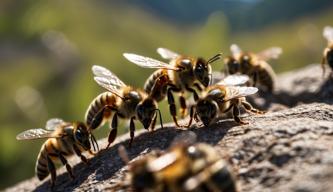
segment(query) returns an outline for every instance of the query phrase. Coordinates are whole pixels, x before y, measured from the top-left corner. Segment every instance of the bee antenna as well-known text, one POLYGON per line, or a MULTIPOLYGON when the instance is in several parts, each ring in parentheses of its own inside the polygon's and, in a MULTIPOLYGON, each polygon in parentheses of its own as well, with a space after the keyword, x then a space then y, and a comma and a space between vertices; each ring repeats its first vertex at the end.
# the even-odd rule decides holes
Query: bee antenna
POLYGON ((129 159, 128 154, 124 146, 125 145, 120 145, 118 148, 118 153, 123 162, 127 164, 130 160, 129 159))
POLYGON ((210 58, 207 63, 209 64, 214 62, 222 58, 222 53, 218 53, 218 54, 210 58))
POLYGON ((161 113, 160 109, 155 109, 155 112, 156 110, 159 114, 160 121, 161 127, 162 129, 163 127, 163 122, 161 113))

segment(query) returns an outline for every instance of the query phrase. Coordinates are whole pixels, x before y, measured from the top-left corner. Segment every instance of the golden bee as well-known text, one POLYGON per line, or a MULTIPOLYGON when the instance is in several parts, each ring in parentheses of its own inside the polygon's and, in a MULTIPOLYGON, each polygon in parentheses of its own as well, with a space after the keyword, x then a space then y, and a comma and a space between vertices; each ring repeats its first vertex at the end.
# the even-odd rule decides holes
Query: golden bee
POLYGON ((51 174, 51 187, 53 187, 56 180, 56 172, 55 163, 60 162, 65 165, 68 172, 71 178, 75 178, 74 177, 71 166, 65 158, 75 154, 81 158, 84 163, 88 163, 87 158, 81 153, 86 151, 92 154, 91 147, 91 142, 95 150, 98 146, 96 141, 94 137, 90 132, 88 127, 84 123, 80 122, 66 122, 61 119, 55 118, 47 121, 45 129, 40 128, 27 130, 17 135, 16 139, 20 140, 47 139, 42 146, 38 156, 35 169, 38 179, 42 180, 51 174))
POLYGON ((323 75, 325 74, 325 64, 328 64, 331 69, 333 69, 333 27, 329 26, 326 26, 323 31, 323 35, 327 41, 328 43, 327 47, 324 49, 322 61, 323 75))
POLYGON ((259 87, 263 90, 270 93, 274 91, 275 83, 275 73, 272 68, 267 62, 268 60, 273 59, 277 59, 282 52, 282 49, 278 47, 272 47, 255 54, 250 52, 243 52, 236 44, 232 44, 230 48, 231 52, 232 52, 232 56, 227 57, 224 61, 225 65, 225 70, 226 74, 245 74, 249 76, 252 81, 250 85, 259 87))
POLYGON ((108 137, 108 142, 107 149, 115 139, 117 134, 118 121, 118 117, 125 119, 130 119, 130 138, 129 146, 133 143, 135 128, 134 120, 137 119, 142 123, 145 129, 151 128, 153 131, 155 126, 157 117, 157 112, 159 112, 160 120, 162 127, 162 118, 156 102, 151 96, 144 91, 127 85, 119 79, 119 78, 106 68, 100 66, 95 65, 91 68, 95 76, 94 79, 99 85, 108 91, 99 95, 92 101, 87 110, 86 115, 86 124, 93 130, 99 127, 111 118, 112 112, 114 112, 110 126, 111 130, 108 137))
POLYGON ((235 86, 243 84, 247 82, 248 78, 247 76, 240 76, 234 75, 230 76, 214 85, 207 87, 202 93, 202 97, 197 101, 195 105, 191 107, 190 120, 188 126, 190 126, 194 117, 197 120, 201 120, 204 125, 208 126, 217 121, 219 116, 228 112, 232 110, 233 117, 236 122, 242 124, 248 124, 245 122, 240 118, 240 107, 242 106, 248 112, 259 114, 265 113, 257 109, 253 108, 251 104, 247 102, 245 97, 249 95, 255 94, 259 89, 255 87, 247 87, 235 86))
POLYGON ((186 102, 184 96, 185 91, 192 92, 195 100, 199 98, 195 88, 201 91, 205 87, 209 86, 211 79, 211 63, 221 58, 221 54, 220 53, 207 60, 188 56, 180 55, 172 51, 165 48, 158 48, 157 51, 164 59, 170 60, 169 64, 151 58, 129 53, 123 53, 124 57, 133 63, 145 68, 152 68, 157 69, 146 81, 144 86, 145 92, 152 94, 157 102, 161 101, 167 96, 169 106, 169 110, 177 127, 180 127, 177 120, 176 106, 173 92, 180 93, 179 101, 180 105, 181 116, 184 117, 187 109, 186 102))
POLYGON ((232 192, 236 191, 236 185, 234 176, 229 166, 212 146, 204 143, 178 143, 177 145, 173 145, 165 152, 157 151, 153 151, 149 153, 142 158, 129 163, 129 171, 128 184, 136 191, 141 191, 148 192, 152 191, 157 192, 186 192, 217 191, 232 192))

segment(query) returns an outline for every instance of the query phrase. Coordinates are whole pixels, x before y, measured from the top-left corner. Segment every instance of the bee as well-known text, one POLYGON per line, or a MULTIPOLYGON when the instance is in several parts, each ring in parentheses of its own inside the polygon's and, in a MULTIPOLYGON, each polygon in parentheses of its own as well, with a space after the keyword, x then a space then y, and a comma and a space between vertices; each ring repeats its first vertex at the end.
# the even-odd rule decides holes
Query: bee
POLYGON ((17 135, 15 139, 20 140, 47 139, 42 146, 37 159, 35 170, 37 176, 39 180, 42 180, 51 174, 51 187, 53 187, 56 180, 56 172, 55 163, 60 162, 65 165, 68 172, 71 178, 74 179, 74 177, 71 166, 65 158, 75 154, 80 157, 83 162, 87 164, 89 160, 81 153, 86 151, 92 154, 91 147, 91 142, 95 150, 96 150, 97 143, 94 137, 90 132, 88 128, 84 123, 80 122, 66 122, 61 119, 54 118, 47 121, 45 129, 40 128, 27 130, 17 135))
POLYGON ((265 113, 257 109, 253 108, 251 104, 247 102, 245 97, 249 95, 255 94, 259 89, 255 87, 245 87, 237 86, 245 83, 249 78, 245 76, 231 76, 213 85, 207 87, 202 93, 202 98, 199 99, 194 106, 191 107, 190 120, 188 126, 190 126, 194 117, 197 120, 201 120, 205 126, 209 126, 217 120, 219 116, 228 112, 232 110, 233 117, 236 122, 240 124, 249 124, 240 118, 240 107, 243 106, 246 111, 249 112, 259 114, 265 113))
POLYGON ((235 74, 239 73, 248 75, 251 78, 252 82, 251 86, 255 86, 259 85, 262 90, 272 93, 274 91, 275 83, 275 73, 272 68, 267 62, 268 60, 273 59, 277 59, 282 52, 282 49, 278 47, 272 47, 255 54, 250 52, 243 52, 236 44, 232 44, 230 48, 231 52, 232 52, 232 56, 227 57, 224 61, 225 65, 225 70, 226 74, 235 74))
POLYGON ((324 50, 321 65, 322 63, 323 74, 324 76, 325 72, 325 66, 326 62, 333 70, 333 27, 329 26, 326 26, 323 31, 323 35, 326 39, 328 43, 328 45, 324 50))
POLYGON ((90 104, 86 112, 86 124, 93 130, 99 127, 112 117, 112 112, 114 112, 110 126, 111 130, 108 137, 108 142, 107 149, 115 139, 117 134, 118 121, 118 117, 125 119, 130 119, 130 138, 129 146, 133 143, 135 128, 134 120, 137 119, 142 123, 145 129, 149 129, 150 126, 153 131, 155 126, 157 117, 157 112, 159 113, 161 126, 163 128, 161 114, 158 108, 157 103, 149 94, 142 90, 127 85, 123 82, 115 75, 107 69, 98 65, 94 65, 92 68, 93 74, 95 75, 94 79, 99 85, 108 91, 97 96, 90 104))
POLYGON ((221 54, 220 53, 207 60, 201 58, 197 58, 189 56, 180 55, 172 51, 165 48, 158 48, 157 51, 164 59, 170 60, 169 64, 147 57, 129 53, 123 53, 124 57, 133 63, 145 68, 153 68, 158 69, 145 81, 144 90, 148 93, 152 94, 157 102, 161 101, 167 96, 169 106, 169 110, 176 125, 176 126, 180 127, 177 120, 176 107, 173 92, 181 93, 179 99, 181 116, 184 117, 187 109, 186 102, 184 96, 185 91, 189 91, 193 94, 194 100, 198 100, 199 96, 194 88, 196 88, 200 91, 209 85, 211 80, 211 63, 221 58, 221 54))
POLYGON ((159 151, 153 151, 149 153, 142 158, 134 161, 129 164, 129 182, 134 191, 142 191, 147 192, 151 191, 162 192, 170 191, 175 192, 187 192, 216 191, 232 192, 236 191, 236 186, 234 176, 228 164, 218 153, 212 146, 204 143, 195 143, 191 144, 179 143, 172 146, 165 152, 159 151))

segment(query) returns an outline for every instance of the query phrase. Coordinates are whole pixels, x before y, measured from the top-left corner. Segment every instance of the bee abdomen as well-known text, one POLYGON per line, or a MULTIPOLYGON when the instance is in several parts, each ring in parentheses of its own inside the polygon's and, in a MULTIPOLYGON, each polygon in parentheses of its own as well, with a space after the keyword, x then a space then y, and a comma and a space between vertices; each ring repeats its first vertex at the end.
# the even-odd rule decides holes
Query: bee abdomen
POLYGON ((39 180, 43 180, 45 178, 49 175, 49 171, 47 165, 47 152, 44 144, 42 147, 40 152, 37 158, 37 160, 35 170, 37 176, 39 180))
POLYGON ((99 95, 95 98, 93 100, 90 104, 86 112, 85 119, 87 125, 91 125, 92 122, 97 113, 104 107, 108 105, 111 106, 115 104, 116 100, 116 96, 114 95, 110 92, 105 92, 99 95))
MULTIPOLYGON (((227 166, 223 166, 225 167, 221 168, 212 175, 210 179, 214 186, 214 188, 218 189, 222 191, 230 192, 234 192, 236 191, 236 187, 233 175, 230 172, 230 171, 227 166)), ((221 163, 223 162, 218 162, 221 163)))
POLYGON ((258 76, 259 81, 261 85, 266 86, 264 87, 268 90, 265 91, 272 92, 274 90, 275 78, 275 74, 272 68, 267 64, 267 66, 261 70, 259 71, 258 76))
POLYGON ((151 94, 154 99, 158 102, 164 99, 166 95, 167 89, 167 85, 169 82, 169 78, 166 70, 161 69, 154 72, 154 73, 149 76, 144 85, 144 90, 149 94, 151 94))

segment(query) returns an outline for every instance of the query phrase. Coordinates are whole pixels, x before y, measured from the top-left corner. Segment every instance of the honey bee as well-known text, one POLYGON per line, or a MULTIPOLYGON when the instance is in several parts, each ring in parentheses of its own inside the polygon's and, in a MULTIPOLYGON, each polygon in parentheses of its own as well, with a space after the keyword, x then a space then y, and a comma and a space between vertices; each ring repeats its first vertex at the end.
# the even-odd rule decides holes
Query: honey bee
POLYGON ((282 52, 282 49, 278 47, 272 47, 255 54, 250 52, 243 52, 236 44, 232 44, 230 48, 231 52, 232 52, 232 56, 227 57, 224 61, 225 65, 225 70, 226 74, 234 74, 238 73, 247 75, 251 78, 252 82, 251 86, 255 86, 259 85, 262 90, 272 93, 274 91, 275 83, 275 73, 271 67, 267 62, 268 60, 273 59, 277 59, 282 52))
POLYGON ((176 107, 173 92, 181 93, 179 99, 181 116, 184 117, 187 109, 184 93, 186 91, 193 93, 194 99, 196 101, 199 97, 194 87, 201 91, 205 87, 209 86, 211 79, 211 63, 221 58, 221 54, 220 53, 214 56, 207 61, 201 57, 197 58, 188 56, 180 55, 172 51, 165 48, 158 48, 157 51, 164 59, 170 60, 170 64, 165 63, 151 58, 129 53, 123 53, 124 57, 133 63, 145 68, 151 68, 158 69, 145 81, 144 90, 148 93, 152 94, 157 102, 161 101, 167 96, 169 106, 169 110, 177 127, 180 127, 177 120, 176 107))
POLYGON ((137 119, 142 123, 145 129, 149 129, 150 126, 153 131, 155 126, 157 117, 157 112, 159 112, 161 127, 163 127, 161 114, 157 106, 157 102, 148 94, 145 91, 128 86, 109 70, 100 66, 94 65, 92 68, 93 74, 95 75, 94 80, 102 87, 109 91, 107 91, 99 95, 92 101, 87 110, 86 115, 86 122, 92 130, 96 129, 105 123, 105 121, 110 119, 113 111, 114 113, 110 126, 111 130, 108 137, 108 142, 107 149, 115 139, 117 134, 118 121, 118 117, 125 119, 130 119, 130 138, 129 146, 133 143, 135 128, 134 120, 137 119))
POLYGON ((240 106, 243 106, 246 111, 249 112, 259 114, 265 113, 257 109, 253 108, 251 104, 247 102, 245 97, 249 95, 255 94, 259 89, 255 87, 248 87, 234 86, 237 85, 244 84, 248 78, 241 76, 232 76, 228 78, 206 88, 202 93, 202 98, 199 99, 194 106, 191 107, 190 120, 188 126, 190 126, 194 117, 197 120, 201 120, 205 126, 209 126, 217 120, 219 116, 228 112, 232 110, 233 117, 236 122, 242 124, 247 124, 247 123, 240 119, 240 106))
POLYGON ((27 130, 17 135, 15 139, 20 140, 47 139, 42 146, 37 159, 35 170, 37 176, 39 180, 42 180, 51 174, 51 187, 53 187, 56 180, 56 172, 55 163, 60 162, 65 165, 68 172, 71 178, 74 179, 74 177, 71 166, 65 158, 74 154, 78 155, 84 163, 88 163, 87 158, 81 153, 87 151, 91 154, 94 154, 91 150, 91 142, 95 150, 96 150, 97 143, 94 137, 90 132, 88 128, 84 123, 80 122, 66 122, 61 119, 54 118, 47 121, 45 129, 40 128, 27 130))
POLYGON ((325 66, 326 62, 333 70, 333 27, 329 26, 326 26, 323 31, 323 35, 326 39, 328 43, 328 45, 324 50, 323 55, 322 62, 323 76, 325 73, 325 66))
POLYGON ((130 177, 130 182, 135 191, 142 191, 147 192, 151 191, 162 192, 162 191, 183 192, 217 191, 232 192, 236 191, 235 179, 228 164, 222 158, 212 146, 204 143, 197 143, 193 144, 179 144, 171 147, 165 152, 152 152, 148 154, 143 158, 135 161, 129 165, 130 177))

